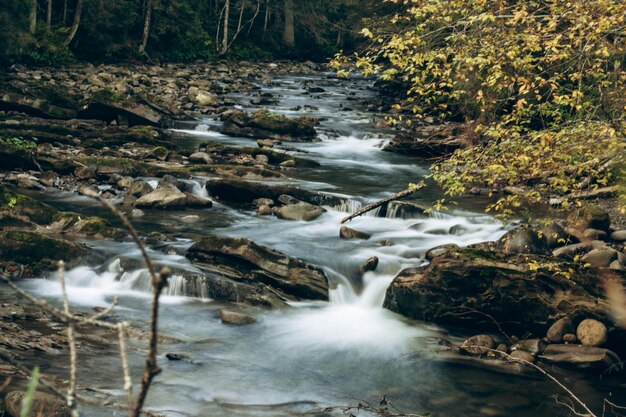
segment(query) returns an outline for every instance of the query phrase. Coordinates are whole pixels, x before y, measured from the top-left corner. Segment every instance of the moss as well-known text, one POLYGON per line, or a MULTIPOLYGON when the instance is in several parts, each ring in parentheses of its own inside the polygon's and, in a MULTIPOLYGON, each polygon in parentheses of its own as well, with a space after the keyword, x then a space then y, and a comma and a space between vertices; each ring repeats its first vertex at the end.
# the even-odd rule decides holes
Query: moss
POLYGON ((36 265, 45 260, 51 260, 55 261, 59 260, 70 261, 82 254, 84 250, 81 246, 73 243, 34 232, 15 230, 7 230, 5 231, 0 231, 0 260, 16 262, 29 265, 36 265))
POLYGON ((169 150, 166 148, 162 146, 157 146, 150 151, 150 155, 157 159, 162 160, 166 160, 169 155, 169 150))
POLYGON ((0 185, 0 207, 11 210, 11 212, 17 215, 26 216, 33 222, 46 225, 52 222, 57 214, 57 210, 50 206, 33 199, 25 195, 16 193, 5 186, 0 185))
POLYGON ((123 230, 115 228, 104 218, 92 216, 88 217, 82 216, 76 213, 70 212, 59 212, 55 217, 54 222, 59 222, 63 232, 70 233, 77 233, 88 236, 98 236, 115 239, 117 240, 125 238, 127 235, 123 230))
POLYGON ((131 102, 123 95, 115 92, 111 90, 105 88, 98 91, 94 93, 91 97, 91 101, 99 101, 104 103, 113 104, 130 104, 131 102))

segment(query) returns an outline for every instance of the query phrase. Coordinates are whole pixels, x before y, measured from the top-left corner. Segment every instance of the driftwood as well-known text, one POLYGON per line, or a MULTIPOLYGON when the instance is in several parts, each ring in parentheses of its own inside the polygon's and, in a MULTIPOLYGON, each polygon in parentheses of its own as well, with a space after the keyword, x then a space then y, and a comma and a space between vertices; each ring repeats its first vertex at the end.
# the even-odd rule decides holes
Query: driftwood
POLYGON ((423 181, 415 185, 410 186, 409 188, 383 199, 370 204, 360 209, 354 213, 342 219, 341 224, 351 220, 356 217, 360 216, 372 210, 392 201, 397 200, 410 195, 425 187, 426 185, 423 181))

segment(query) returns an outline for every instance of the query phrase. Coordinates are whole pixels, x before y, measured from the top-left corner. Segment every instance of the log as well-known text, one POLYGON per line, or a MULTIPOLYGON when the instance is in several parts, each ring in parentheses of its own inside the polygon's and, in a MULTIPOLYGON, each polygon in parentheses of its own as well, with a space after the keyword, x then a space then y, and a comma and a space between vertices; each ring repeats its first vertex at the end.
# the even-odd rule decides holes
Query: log
POLYGON ((374 209, 392 201, 397 200, 410 195, 425 187, 426 186, 425 182, 421 181, 421 182, 393 195, 370 204, 360 209, 354 213, 342 219, 341 224, 351 220, 356 217, 360 216, 374 209))

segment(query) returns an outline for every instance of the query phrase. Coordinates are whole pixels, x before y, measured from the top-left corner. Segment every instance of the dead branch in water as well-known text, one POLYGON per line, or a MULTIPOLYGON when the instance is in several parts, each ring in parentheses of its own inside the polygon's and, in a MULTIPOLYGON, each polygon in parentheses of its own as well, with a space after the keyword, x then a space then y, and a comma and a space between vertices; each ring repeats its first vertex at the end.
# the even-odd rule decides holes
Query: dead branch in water
POLYGON ((425 182, 421 181, 421 182, 412 186, 407 189, 388 197, 370 204, 358 210, 354 213, 342 219, 341 224, 351 220, 354 218, 362 215, 383 205, 392 201, 400 199, 410 195, 425 187, 426 186, 425 182))

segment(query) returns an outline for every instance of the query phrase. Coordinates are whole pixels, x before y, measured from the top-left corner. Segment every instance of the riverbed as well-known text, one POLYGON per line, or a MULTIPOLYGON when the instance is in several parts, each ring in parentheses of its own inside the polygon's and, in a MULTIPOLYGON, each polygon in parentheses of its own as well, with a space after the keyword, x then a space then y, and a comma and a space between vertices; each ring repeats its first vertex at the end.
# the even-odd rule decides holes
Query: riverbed
MULTIPOLYGON (((394 132, 375 124, 365 106, 375 99, 375 91, 367 79, 339 80, 330 74, 311 76, 284 76, 258 88, 277 102, 262 107, 287 116, 314 116, 320 120, 317 142, 284 144, 285 149, 296 156, 317 162, 319 166, 284 171, 291 178, 282 182, 340 197, 342 204, 325 207, 326 213, 311 222, 288 221, 229 206, 215 199, 213 208, 180 212, 146 211, 146 215, 133 221, 141 232, 161 231, 177 239, 150 250, 156 264, 173 266, 178 272, 202 273, 184 257, 184 251, 202 236, 241 236, 323 268, 332 283, 329 302, 292 302, 288 308, 271 311, 250 307, 239 308, 257 319, 256 323, 238 328, 221 324, 218 311, 225 305, 204 297, 185 297, 185 279, 175 273, 162 301, 160 332, 179 341, 160 346, 159 362, 163 370, 151 388, 146 408, 164 416, 246 416, 341 415, 341 410, 319 411, 329 407, 369 403, 377 407, 383 396, 394 406, 389 411, 442 416, 552 416, 562 411, 550 397, 561 392, 542 377, 516 367, 487 367, 447 353, 446 343, 459 343, 468 330, 446 329, 404 318, 382 308, 386 289, 399 270, 424 264, 426 250, 450 242, 461 246, 496 240, 505 233, 508 226, 481 212, 482 200, 466 200, 446 211, 424 215, 418 208, 427 207, 441 195, 432 186, 417 194, 410 204, 397 204, 352 220, 348 226, 371 235, 368 240, 344 240, 339 238, 340 219, 368 203, 387 196, 423 179, 428 173, 429 162, 382 151, 394 132), (377 270, 363 273, 360 268, 369 257, 379 258, 377 270), (178 361, 166 360, 165 353, 176 353, 186 359, 178 361), (199 216, 192 223, 181 220, 186 214, 199 216), (318 93, 306 92, 312 84, 324 90, 318 93)), ((72 307, 81 310, 107 306, 116 296, 119 300, 115 318, 147 329, 150 279, 139 263, 139 251, 130 243, 91 241, 86 243, 102 255, 98 261, 80 266, 67 272, 68 292, 72 307)), ((111 402, 124 402, 117 352, 111 347, 81 357, 80 385, 90 387, 111 402)), ((193 149, 208 141, 237 146, 256 146, 252 139, 226 136, 216 131, 220 123, 212 118, 175 125, 179 146, 193 149)), ((39 197, 61 209, 111 217, 88 198, 58 192, 39 197)), ((563 372, 563 376, 584 399, 598 405, 609 388, 563 372)), ((61 294, 56 278, 24 280, 23 287, 58 304, 61 294)), ((134 341, 131 356, 135 384, 139 381, 145 347, 134 341)), ((86 406, 86 416, 126 415, 124 411, 86 406)), ((209 177, 193 178, 195 194, 211 197, 204 186, 209 177)), ((247 94, 230 95, 244 109, 254 109, 247 94)), ((62 363, 51 369, 64 370, 62 363)))

